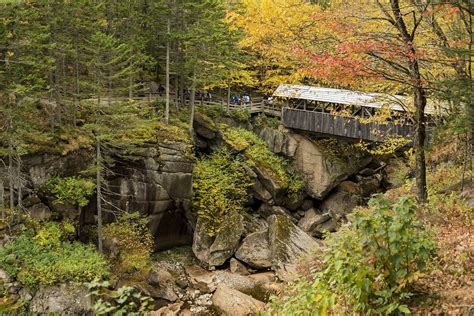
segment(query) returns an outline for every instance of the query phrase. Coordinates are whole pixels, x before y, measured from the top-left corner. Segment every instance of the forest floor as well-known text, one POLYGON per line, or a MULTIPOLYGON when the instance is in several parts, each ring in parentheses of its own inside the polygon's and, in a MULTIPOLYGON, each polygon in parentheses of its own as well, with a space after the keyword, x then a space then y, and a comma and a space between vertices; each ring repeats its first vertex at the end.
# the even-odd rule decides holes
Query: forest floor
POLYGON ((438 255, 429 273, 421 277, 416 283, 416 287, 420 300, 415 299, 414 304, 411 308, 413 314, 426 315, 474 315, 474 215, 472 210, 460 216, 459 214, 450 216, 431 215, 424 219, 432 226, 435 240, 438 245, 438 255))

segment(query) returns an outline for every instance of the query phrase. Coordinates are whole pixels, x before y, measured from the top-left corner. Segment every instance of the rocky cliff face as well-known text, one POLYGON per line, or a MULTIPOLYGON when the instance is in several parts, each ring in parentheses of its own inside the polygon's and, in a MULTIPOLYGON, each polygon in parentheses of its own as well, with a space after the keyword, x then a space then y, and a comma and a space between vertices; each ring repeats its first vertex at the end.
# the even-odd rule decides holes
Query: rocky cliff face
MULTIPOLYGON (((105 196, 111 202, 114 207, 107 207, 112 211, 118 209, 130 212, 138 211, 149 217, 149 226, 154 237, 157 250, 168 249, 175 246, 190 244, 192 240, 192 217, 190 213, 190 206, 192 191, 192 176, 193 164, 191 159, 186 157, 186 148, 179 144, 158 144, 150 146, 133 161, 118 161, 114 168, 114 175, 107 179, 107 189, 111 192, 105 196)), ((92 212, 84 214, 85 222, 93 223, 92 212)), ((92 208, 94 214, 96 209, 92 208)))
MULTIPOLYGON (((176 246, 191 244, 192 240, 193 220, 190 214, 190 205, 192 190, 192 175, 193 163, 185 145, 157 143, 148 146, 132 160, 117 159, 110 175, 106 177, 104 188, 104 196, 107 201, 104 205, 104 223, 115 220, 115 215, 121 211, 132 212, 137 211, 149 217, 149 225, 155 239, 157 250, 167 249, 176 246)), ((23 158, 23 175, 26 179, 23 199, 25 205, 35 218, 44 219, 55 213, 61 217, 77 221, 82 225, 94 224, 96 211, 95 197, 91 199, 91 203, 80 212, 76 206, 56 203, 54 199, 40 190, 50 177, 55 176, 64 177, 78 175, 93 163, 94 156, 92 152, 85 150, 80 150, 65 156, 59 156, 43 154, 23 158)))
POLYGON ((351 158, 343 160, 332 153, 328 153, 332 148, 324 148, 315 141, 305 136, 289 130, 282 128, 278 130, 267 128, 263 128, 258 135, 265 140, 271 150, 275 153, 280 154, 293 159, 297 169, 303 175, 307 194, 315 199, 322 199, 342 181, 355 174, 370 163, 372 159, 369 155, 357 155, 353 152, 344 153, 351 158))
MULTIPOLYGON (((197 258, 206 266, 221 266, 230 260, 234 262, 238 259, 249 267, 258 270, 272 269, 283 280, 291 280, 295 273, 296 267, 295 263, 302 259, 320 251, 323 246, 320 240, 325 232, 334 232, 355 207, 363 204, 368 196, 381 190, 382 181, 381 166, 367 154, 357 150, 352 144, 337 140, 321 140, 280 127, 279 129, 264 128, 254 132, 264 141, 272 152, 287 159, 292 165, 293 170, 301 175, 304 182, 304 190, 291 197, 268 172, 257 164, 250 164, 247 172, 253 184, 248 190, 249 199, 245 213, 234 215, 237 219, 225 221, 234 223, 225 227, 214 237, 209 237, 204 227, 198 223, 194 235, 193 250, 197 258)), ((208 152, 219 146, 226 146, 235 152, 240 152, 228 142, 212 121, 199 116, 195 121, 198 140, 201 150, 208 152)))

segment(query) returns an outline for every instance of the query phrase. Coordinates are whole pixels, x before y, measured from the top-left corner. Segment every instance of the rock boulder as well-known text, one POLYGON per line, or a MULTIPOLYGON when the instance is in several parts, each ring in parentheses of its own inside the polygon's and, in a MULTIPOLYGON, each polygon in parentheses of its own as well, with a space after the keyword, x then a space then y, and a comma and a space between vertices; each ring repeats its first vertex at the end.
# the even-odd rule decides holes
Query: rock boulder
POLYGON ((349 181, 344 181, 321 203, 320 208, 323 212, 327 212, 331 211, 333 214, 337 214, 341 216, 344 216, 352 212, 355 207, 361 205, 363 202, 363 191, 361 187, 357 184, 353 182, 349 181))
POLYGON ((285 281, 292 281, 297 275, 296 270, 299 261, 309 257, 321 249, 321 245, 315 240, 294 224, 291 220, 284 216, 278 215, 273 215, 268 218, 269 226, 269 239, 273 269, 277 274, 279 278, 285 281))
POLYGON ((268 229, 266 229, 261 231, 250 234, 243 239, 241 246, 237 250, 235 254, 236 258, 244 262, 253 268, 259 269, 263 269, 270 268, 272 265, 270 247, 268 239, 268 229))
POLYGON ((212 298, 213 307, 214 307, 216 311, 222 315, 240 316, 257 315, 261 311, 262 311, 265 305, 264 303, 253 298, 252 297, 241 292, 230 288, 224 285, 219 285, 217 289, 212 298))
POLYGON ((92 308, 92 302, 91 297, 87 296, 88 292, 86 288, 80 286, 61 284, 61 285, 42 288, 37 291, 30 303, 29 309, 31 313, 40 314, 49 314, 51 313, 75 315, 87 314, 91 312, 92 308))
POLYGON ((240 239, 244 231, 244 218, 240 213, 232 212, 232 214, 228 214, 223 221, 223 225, 220 231, 216 234, 215 238, 208 235, 208 229, 205 221, 199 217, 194 234, 193 251, 197 258, 202 262, 210 266, 219 266, 223 264, 234 254, 238 247, 240 239))

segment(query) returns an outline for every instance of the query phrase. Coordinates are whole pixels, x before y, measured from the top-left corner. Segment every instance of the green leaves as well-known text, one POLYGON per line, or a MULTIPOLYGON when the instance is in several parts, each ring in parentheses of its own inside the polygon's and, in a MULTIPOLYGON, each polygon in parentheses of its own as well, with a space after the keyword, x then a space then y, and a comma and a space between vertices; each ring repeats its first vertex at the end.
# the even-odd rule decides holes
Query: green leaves
POLYGON ((108 281, 100 281, 99 279, 95 279, 89 283, 85 283, 85 285, 89 290, 89 296, 93 296, 96 300, 93 309, 97 315, 143 315, 153 309, 153 302, 152 298, 142 294, 139 290, 131 286, 124 286, 112 291, 108 289, 110 285, 108 281))
POLYGON ((199 161, 195 166, 194 170, 193 193, 193 206, 199 217, 205 220, 208 233, 209 236, 215 236, 220 229, 223 222, 224 216, 233 212, 238 212, 243 209, 243 205, 247 197, 246 188, 251 185, 251 181, 246 171, 244 162, 241 158, 233 156, 227 149, 222 148, 211 155, 199 161))
POLYGON ((423 274, 426 265, 434 256, 435 246, 428 232, 422 229, 416 218, 416 205, 413 199, 406 197, 400 198, 393 206, 381 196, 372 199, 369 203, 371 209, 358 211, 354 216, 352 225, 330 235, 327 240, 328 249, 323 260, 324 269, 316 274, 312 284, 302 281, 291 289, 290 297, 285 297, 282 302, 275 300, 272 308, 277 314, 286 315, 292 314, 311 315, 328 311, 338 314, 346 313, 381 314, 411 313, 404 303, 411 295, 409 285, 423 274))
POLYGON ((95 185, 93 181, 86 179, 75 177, 59 178, 61 177, 53 177, 47 182, 46 186, 47 190, 54 194, 57 199, 57 203, 70 203, 82 207, 87 205, 89 201, 95 190, 95 185))
POLYGON ((68 238, 74 231, 71 224, 45 223, 43 228, 38 228, 34 231, 27 231, 17 238, 6 244, 0 251, 0 267, 8 272, 10 276, 14 277, 25 285, 29 287, 40 285, 49 285, 64 282, 81 282, 90 281, 96 278, 100 279, 108 276, 108 265, 104 258, 96 251, 94 246, 84 244, 77 242, 69 243, 68 238))

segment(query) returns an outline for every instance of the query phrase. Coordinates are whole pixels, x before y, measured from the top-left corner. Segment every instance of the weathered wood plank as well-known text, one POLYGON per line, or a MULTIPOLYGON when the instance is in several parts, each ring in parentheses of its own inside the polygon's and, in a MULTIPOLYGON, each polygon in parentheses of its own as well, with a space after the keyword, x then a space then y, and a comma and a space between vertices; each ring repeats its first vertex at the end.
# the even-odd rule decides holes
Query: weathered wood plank
POLYGON ((325 134, 371 141, 382 141, 388 137, 399 136, 408 136, 413 134, 413 127, 408 125, 394 124, 390 122, 383 124, 373 122, 364 124, 352 117, 345 117, 337 116, 326 113, 296 109, 284 108, 282 111, 282 123, 285 127, 292 128, 325 134))

